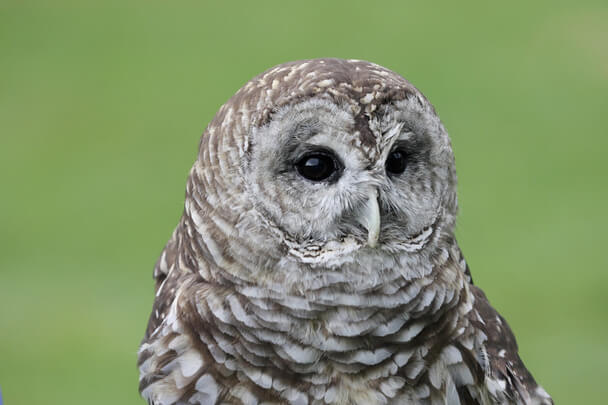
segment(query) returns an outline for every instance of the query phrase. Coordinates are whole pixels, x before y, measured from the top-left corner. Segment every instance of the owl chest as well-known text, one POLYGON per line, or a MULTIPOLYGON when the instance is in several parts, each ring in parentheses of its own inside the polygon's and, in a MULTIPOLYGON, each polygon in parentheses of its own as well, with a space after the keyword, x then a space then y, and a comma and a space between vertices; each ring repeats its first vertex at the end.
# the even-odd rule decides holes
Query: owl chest
MULTIPOLYGON (((355 350, 345 353, 325 352, 314 363, 301 367, 294 363, 286 364, 279 370, 274 370, 266 380, 266 387, 271 389, 275 400, 271 403, 292 404, 386 404, 418 404, 436 400, 440 403, 459 403, 445 401, 456 392, 456 383, 472 383, 472 377, 465 375, 468 371, 460 369, 462 365, 454 347, 450 346, 429 355, 429 348, 421 346, 413 348, 409 346, 392 345, 371 350, 355 350)), ((259 391, 261 379, 251 380, 251 376, 257 377, 257 373, 247 370, 248 377, 242 372, 238 373, 242 382, 249 386, 251 391, 259 391)), ((282 354, 295 353, 293 348, 274 349, 282 354)), ((260 373, 270 372, 270 368, 261 368, 260 373)), ((279 360, 275 358, 272 363, 279 364, 279 360)), ((303 361, 303 357, 296 360, 303 361)))
MULTIPOLYGON (((265 323, 265 328, 255 327, 239 330, 227 324, 221 327, 208 324, 203 328, 186 327, 178 318, 160 332, 157 338, 143 347, 145 360, 140 367, 145 382, 149 375, 154 382, 141 392, 148 399, 157 398, 155 404, 171 404, 158 399, 189 396, 201 399, 202 403, 264 403, 287 404, 392 404, 425 403, 436 399, 444 403, 450 392, 455 393, 455 381, 459 384, 472 383, 472 377, 459 369, 462 365, 462 357, 454 346, 440 344, 453 339, 435 331, 433 339, 425 325, 406 322, 396 332, 379 339, 368 335, 355 336, 360 330, 342 330, 343 336, 327 333, 329 323, 320 329, 317 322, 306 322, 297 329, 272 329, 270 321, 265 323), (157 375, 164 375, 164 379, 156 380, 157 375), (460 374, 455 378, 454 371, 460 374)), ((394 331, 376 328, 372 330, 385 333, 394 331)))
POLYGON ((332 318, 327 316, 304 320, 286 316, 278 311, 259 312, 254 325, 263 327, 254 327, 237 331, 230 328, 212 329, 200 335, 212 354, 219 348, 223 352, 218 370, 221 375, 231 375, 224 387, 233 395, 240 393, 239 385, 247 392, 272 392, 273 403, 298 404, 391 404, 424 403, 432 398, 445 402, 448 392, 456 392, 454 381, 463 381, 452 375, 462 360, 458 350, 447 342, 453 341, 458 322, 437 330, 429 317, 411 320, 392 310, 377 312, 376 318, 362 310, 345 312, 336 310, 332 318))
POLYGON ((396 370, 396 366, 386 365, 364 369, 358 374, 335 372, 327 376, 323 372, 315 376, 318 383, 310 383, 309 379, 305 377, 286 390, 284 386, 273 387, 275 400, 267 403, 283 404, 340 405, 356 405, 360 404, 377 405, 392 405, 438 403, 447 404, 459 404, 455 382, 458 378, 453 376, 449 368, 439 360, 438 364, 427 367, 420 363, 416 368, 420 371, 420 375, 414 380, 407 378, 404 370, 396 370), (430 377, 429 372, 432 368, 434 375, 430 377), (328 383, 321 383, 322 379, 328 383))

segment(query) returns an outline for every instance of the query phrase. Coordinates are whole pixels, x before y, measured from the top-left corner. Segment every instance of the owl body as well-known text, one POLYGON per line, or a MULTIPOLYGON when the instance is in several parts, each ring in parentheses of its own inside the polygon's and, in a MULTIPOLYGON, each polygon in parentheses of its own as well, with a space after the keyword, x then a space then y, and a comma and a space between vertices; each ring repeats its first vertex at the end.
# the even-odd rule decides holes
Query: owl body
POLYGON ((282 64, 251 80, 222 107, 201 138, 199 155, 188 178, 184 213, 153 271, 157 284, 154 307, 139 353, 140 393, 151 404, 552 404, 551 399, 529 374, 519 357, 513 333, 473 282, 453 233, 457 210, 455 165, 449 138, 430 103, 409 82, 385 68, 364 61, 321 59, 282 64))

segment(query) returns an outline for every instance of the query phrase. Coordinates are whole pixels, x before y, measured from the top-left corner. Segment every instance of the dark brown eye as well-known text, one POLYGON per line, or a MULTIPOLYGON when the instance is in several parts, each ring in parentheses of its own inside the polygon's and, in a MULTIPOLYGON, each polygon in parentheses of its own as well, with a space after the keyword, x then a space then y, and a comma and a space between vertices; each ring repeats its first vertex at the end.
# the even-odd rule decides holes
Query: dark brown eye
POLYGON ((387 172, 391 174, 398 175, 404 172, 407 165, 407 160, 406 155, 403 151, 399 150, 394 150, 396 151, 391 152, 388 157, 386 161, 386 168, 387 172))
POLYGON ((324 181, 336 176, 338 174, 340 167, 335 157, 328 153, 324 152, 312 152, 302 157, 295 165, 296 169, 300 175, 309 180, 314 181, 324 181))

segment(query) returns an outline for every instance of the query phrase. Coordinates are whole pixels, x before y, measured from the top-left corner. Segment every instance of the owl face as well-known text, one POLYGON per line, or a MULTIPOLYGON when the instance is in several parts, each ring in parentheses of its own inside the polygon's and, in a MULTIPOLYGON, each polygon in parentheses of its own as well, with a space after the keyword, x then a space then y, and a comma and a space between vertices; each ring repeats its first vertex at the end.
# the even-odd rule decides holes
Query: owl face
MULTIPOLYGON (((448 137, 434 112, 416 98, 386 101, 367 114, 347 103, 341 103, 319 97, 312 97, 297 103, 286 105, 274 113, 266 125, 252 129, 250 153, 245 169, 249 193, 257 210, 291 241, 292 252, 321 251, 350 253, 354 250, 374 249, 394 253, 402 251, 414 252, 423 248, 437 227, 451 221, 456 209, 453 157, 448 137)), ((305 252, 299 259, 306 259, 305 252)))
POLYGON ((414 86, 392 71, 365 61, 330 59, 318 59, 292 62, 274 67, 249 81, 219 110, 202 137, 199 154, 188 183, 185 215, 195 222, 201 241, 226 255, 246 259, 249 263, 232 266, 222 263, 223 270, 245 277, 260 283, 260 271, 273 277, 307 268, 302 262, 326 269, 373 258, 387 259, 387 268, 398 263, 390 258, 414 257, 445 235, 451 236, 457 208, 454 160, 449 138, 432 106, 414 86), (277 266, 290 271, 275 272, 277 266))

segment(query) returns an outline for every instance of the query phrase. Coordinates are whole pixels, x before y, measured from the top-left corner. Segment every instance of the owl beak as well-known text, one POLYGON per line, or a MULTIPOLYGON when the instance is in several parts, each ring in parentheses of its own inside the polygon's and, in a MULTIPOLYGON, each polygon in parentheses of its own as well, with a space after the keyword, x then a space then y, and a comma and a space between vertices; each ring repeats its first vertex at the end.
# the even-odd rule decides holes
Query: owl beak
POLYGON ((380 228, 380 214, 378 202, 378 194, 375 188, 368 197, 368 199, 360 212, 358 222, 368 230, 368 238, 367 243, 371 248, 375 248, 378 243, 380 228))

